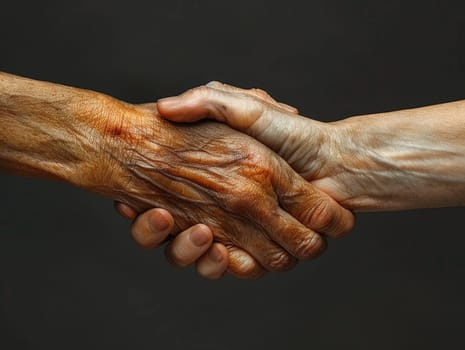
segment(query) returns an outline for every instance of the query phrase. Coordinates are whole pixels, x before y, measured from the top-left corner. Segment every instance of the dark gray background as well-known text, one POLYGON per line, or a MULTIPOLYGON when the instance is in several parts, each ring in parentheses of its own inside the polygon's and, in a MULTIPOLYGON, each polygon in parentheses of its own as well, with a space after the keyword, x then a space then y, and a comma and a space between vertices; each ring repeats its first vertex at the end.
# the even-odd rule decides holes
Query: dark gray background
MULTIPOLYGON (((0 349, 338 349, 464 349, 465 236, 463 208, 358 215, 358 226, 352 234, 339 241, 332 241, 326 254, 316 261, 299 265, 295 270, 251 282, 228 278, 214 282, 199 279, 192 270, 178 270, 167 266, 161 251, 147 252, 140 249, 129 238, 129 223, 114 213, 110 201, 62 184, 1 175, 0 248, 0 349)), ((0 12, 0 70, 27 76, 101 91, 131 102, 147 102, 215 79, 245 87, 262 87, 278 99, 299 107, 302 113, 328 122, 345 116, 432 104, 465 98, 465 6, 452 1, 179 1, 17 1, 3 1, 0 12)))

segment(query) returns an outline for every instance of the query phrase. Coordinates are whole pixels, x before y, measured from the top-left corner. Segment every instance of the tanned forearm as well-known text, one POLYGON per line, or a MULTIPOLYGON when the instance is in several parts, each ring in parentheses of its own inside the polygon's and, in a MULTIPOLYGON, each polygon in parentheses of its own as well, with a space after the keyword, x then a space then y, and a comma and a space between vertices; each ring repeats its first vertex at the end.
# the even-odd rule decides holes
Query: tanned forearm
POLYGON ((130 107, 105 95, 91 91, 23 78, 0 72, 0 155, 0 167, 3 171, 12 172, 19 175, 57 179, 82 187, 93 190, 102 184, 102 192, 106 192, 103 188, 103 183, 107 181, 112 167, 104 165, 113 161, 118 153, 118 147, 111 147, 112 138, 109 134, 113 130, 121 128, 123 110, 130 107), (110 148, 115 154, 107 153, 110 148))

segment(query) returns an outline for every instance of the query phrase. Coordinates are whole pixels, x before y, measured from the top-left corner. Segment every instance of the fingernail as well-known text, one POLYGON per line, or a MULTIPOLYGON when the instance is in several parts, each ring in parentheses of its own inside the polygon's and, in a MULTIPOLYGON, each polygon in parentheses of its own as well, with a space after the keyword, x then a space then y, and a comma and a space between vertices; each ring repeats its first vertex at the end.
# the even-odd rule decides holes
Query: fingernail
POLYGON ((157 232, 158 234, 158 232, 166 230, 169 226, 169 221, 161 214, 157 212, 155 212, 150 218, 149 224, 152 231, 157 232))
POLYGON ((217 247, 214 246, 210 249, 209 253, 209 257, 214 261, 219 263, 220 262, 223 260, 223 256, 221 252, 217 247))
POLYGON ((204 245, 208 242, 210 238, 208 234, 207 235, 204 229, 194 228, 190 234, 189 237, 191 241, 195 246, 200 247, 204 245))

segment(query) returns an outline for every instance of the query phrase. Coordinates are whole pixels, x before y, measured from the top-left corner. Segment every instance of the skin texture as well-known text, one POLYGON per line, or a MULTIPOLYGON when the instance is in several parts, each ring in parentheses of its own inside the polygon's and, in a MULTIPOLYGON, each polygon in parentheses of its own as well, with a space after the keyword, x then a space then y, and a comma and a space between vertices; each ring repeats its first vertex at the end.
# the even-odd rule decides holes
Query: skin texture
POLYGON ((213 81, 207 86, 194 89, 180 96, 159 101, 159 111, 165 118, 175 121, 193 121, 208 117, 224 122, 238 130, 248 134, 273 149, 307 180, 336 199, 346 207, 354 211, 397 210, 431 207, 458 206, 465 203, 465 101, 461 101, 415 109, 348 118, 335 123, 322 123, 286 112, 244 90, 213 81))
POLYGON ((223 276, 228 266, 229 260, 229 255, 227 249, 221 244, 217 243, 213 243, 213 233, 209 227, 205 225, 195 225, 182 232, 175 236, 171 235, 174 231, 174 220, 167 210, 158 208, 152 209, 138 216, 134 210, 125 204, 116 202, 115 207, 119 214, 134 221, 131 227, 131 233, 136 243, 147 249, 153 249, 169 241, 165 248, 165 252, 167 259, 173 266, 180 267, 186 267, 195 263, 198 274, 209 279, 217 279, 223 276), (193 234, 197 237, 194 243, 193 234), (204 243, 199 244, 199 241, 204 243))
POLYGON ((295 115, 296 110, 276 102, 266 92, 256 89, 246 90, 215 82, 193 89, 179 96, 159 101, 159 110, 164 117, 173 121, 190 122, 207 117, 223 122, 254 137, 268 146, 289 162, 292 167, 316 187, 334 198, 345 207, 354 211, 392 210, 465 205, 465 101, 456 102, 408 110, 349 118, 335 123, 325 124, 295 115))
MULTIPOLYGON (((4 170, 23 175, 59 179, 126 204, 139 214, 155 206, 169 210, 174 220, 174 233, 183 232, 179 240, 189 238, 191 243, 201 241, 189 227, 200 222, 206 224, 213 232, 215 242, 223 244, 210 252, 212 259, 217 251, 228 251, 228 269, 234 275, 252 278, 262 275, 264 270, 281 271, 291 268, 298 259, 311 259, 321 254, 325 247, 325 241, 321 234, 339 236, 351 229, 353 224, 352 214, 294 172, 290 166, 269 149, 248 136, 237 132, 224 125, 208 122, 185 125, 174 125, 160 118, 155 104, 132 105, 99 93, 21 78, 0 73, 0 116, 3 127, 0 131, 0 165, 4 170)), ((133 230, 133 236, 148 247, 159 244, 156 239, 144 236, 133 230)), ((190 258, 174 245, 167 256, 190 258)), ((208 245, 208 240, 199 245, 208 245)))

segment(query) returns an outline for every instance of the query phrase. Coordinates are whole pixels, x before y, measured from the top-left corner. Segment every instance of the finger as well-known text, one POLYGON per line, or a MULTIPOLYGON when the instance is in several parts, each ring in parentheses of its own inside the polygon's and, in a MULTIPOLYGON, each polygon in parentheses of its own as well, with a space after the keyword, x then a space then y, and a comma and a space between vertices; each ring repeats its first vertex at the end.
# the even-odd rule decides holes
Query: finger
POLYGON ((277 108, 293 114, 298 114, 299 112, 297 108, 291 106, 277 101, 265 91, 261 89, 256 88, 248 89, 244 89, 223 83, 216 81, 212 81, 207 84, 208 87, 211 87, 216 89, 234 93, 246 94, 252 96, 261 100, 266 103, 268 103, 277 108))
POLYGON ((213 236, 212 232, 208 226, 202 224, 198 224, 189 228, 176 236, 170 244, 168 244, 165 250, 165 254, 169 262, 179 267, 185 267, 191 264, 201 257, 211 246, 213 240, 213 236))
POLYGON ((294 153, 295 147, 291 143, 289 147, 283 147, 282 135, 292 135, 301 130, 308 122, 306 118, 296 115, 291 115, 269 107, 258 99, 245 94, 235 94, 221 90, 210 88, 206 86, 201 86, 175 97, 163 99, 158 102, 158 109, 161 116, 173 121, 196 121, 208 117, 226 123, 230 126, 255 138, 277 152, 284 151, 284 157, 294 153))
POLYGON ((131 230, 131 234, 133 238, 138 244, 147 249, 152 249, 162 244, 167 237, 174 229, 174 221, 169 212, 164 209, 160 209, 152 209, 138 216, 132 225, 131 230))
POLYGON ((326 248, 326 240, 319 234, 315 231, 305 226, 289 213, 279 207, 270 213, 272 213, 263 224, 264 228, 267 229, 270 238, 294 257, 300 260, 311 260, 321 255, 326 248))
POLYGON ((259 236, 255 235, 246 239, 242 242, 242 246, 247 253, 254 257, 257 262, 264 268, 269 271, 276 272, 281 272, 290 270, 295 266, 297 262, 294 256, 284 249, 283 246, 279 245, 269 237, 269 233, 262 233, 258 232, 259 236))
POLYGON ((199 275, 205 278, 212 279, 217 279, 222 277, 225 273, 228 267, 229 261, 229 255, 228 251, 224 245, 220 243, 213 243, 213 245, 208 249, 207 253, 200 257, 196 262, 196 269, 199 275))
MULTIPOLYGON (((272 207, 276 207, 276 202, 270 199, 269 201, 261 201, 260 204, 252 206, 260 206, 250 214, 250 220, 234 224, 229 226, 230 233, 228 234, 219 227, 214 229, 216 240, 223 242, 222 237, 234 237, 234 248, 230 249, 235 252, 240 249, 239 257, 244 253, 251 257, 266 270, 275 272, 288 271, 296 265, 297 261, 286 249, 275 241, 270 233, 271 230, 276 230, 276 227, 271 228, 267 223, 262 223, 256 218, 267 218, 272 207)), ((233 211, 240 212, 250 205, 250 198, 239 198, 233 200, 228 204, 233 211)), ((244 264, 248 261, 247 257, 243 257, 244 264)))
POLYGON ((138 104, 138 106, 143 108, 148 109, 152 111, 157 110, 156 107, 157 109, 157 104, 154 102, 148 102, 150 103, 146 103, 138 104))
MULTIPOLYGON (((280 206, 304 225, 313 230, 327 235, 334 238, 338 238, 352 230, 355 222, 355 218, 352 212, 344 208, 333 199, 313 186, 299 175, 288 171, 284 170, 273 178, 273 186, 279 198, 280 206)), ((285 169, 287 165, 283 164, 277 169, 285 169)), ((285 163, 281 159, 277 159, 279 163, 285 163)))
POLYGON ((114 207, 117 212, 122 216, 129 219, 135 219, 137 215, 137 212, 131 207, 126 204, 116 201, 114 201, 114 207))
POLYGON ((299 110, 297 108, 287 104, 280 102, 278 102, 278 105, 284 110, 292 114, 296 114, 297 115, 299 114, 299 110))
POLYGON ((158 101, 158 110, 161 115, 166 118, 173 121, 196 121, 208 117, 228 124, 232 127, 243 131, 252 125, 262 114, 266 106, 250 96, 242 94, 234 94, 205 86, 201 86, 190 90, 178 96, 165 98, 158 101))
POLYGON ((266 272, 266 270, 249 254, 245 251, 236 247, 232 246, 227 248, 229 252, 229 264, 227 269, 228 273, 238 278, 247 279, 257 279, 263 276, 266 272))
MULTIPOLYGON (((326 242, 318 233, 299 222, 293 215, 294 213, 283 210, 280 206, 279 192, 274 188, 269 189, 276 194, 266 198, 255 196, 260 191, 255 189, 253 183, 246 191, 250 194, 228 199, 228 205, 230 209, 236 212, 253 209, 246 214, 249 220, 249 227, 231 227, 235 233, 235 240, 234 244, 242 248, 259 261, 262 266, 268 270, 281 271, 291 268, 295 262, 294 257, 301 260, 308 260, 318 256, 325 250, 326 242), (285 250, 289 254, 283 254, 285 250)), ((276 169, 270 175, 271 187, 278 185, 286 189, 294 190, 292 183, 288 183, 286 187, 273 177, 280 177, 279 172, 295 174, 289 166, 282 159, 275 157, 283 169, 278 166, 271 164, 271 169, 276 169)), ((279 191, 284 190, 280 187, 279 191)))

